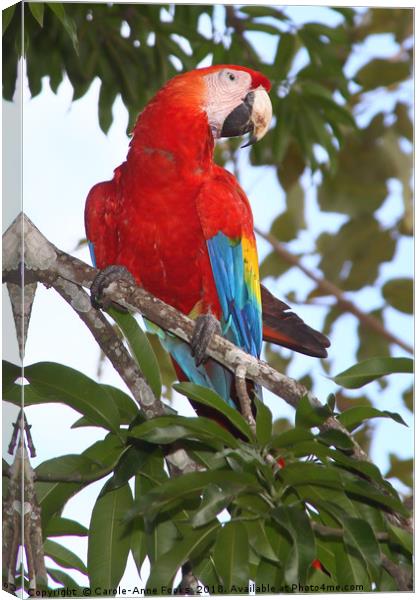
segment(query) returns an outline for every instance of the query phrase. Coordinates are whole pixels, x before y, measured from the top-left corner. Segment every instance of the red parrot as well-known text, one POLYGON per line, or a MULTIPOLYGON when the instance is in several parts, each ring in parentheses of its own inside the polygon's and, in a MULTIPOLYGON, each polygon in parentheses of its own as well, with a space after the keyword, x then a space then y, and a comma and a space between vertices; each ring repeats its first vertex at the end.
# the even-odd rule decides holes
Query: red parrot
POLYGON ((235 177, 212 160, 217 138, 250 134, 250 144, 260 140, 268 129, 273 114, 269 97, 270 83, 265 76, 248 68, 231 65, 218 65, 181 74, 170 80, 147 105, 137 120, 126 161, 116 169, 112 180, 94 185, 87 198, 85 213, 86 230, 93 262, 100 269, 113 265, 122 265, 133 275, 138 285, 197 321, 195 359, 188 344, 160 330, 161 341, 171 354, 179 377, 215 389, 230 405, 236 405, 231 373, 212 360, 202 361, 205 350, 197 341, 201 337, 206 340, 212 332, 211 323, 217 321, 224 336, 254 356, 259 357, 263 339, 313 356, 324 357, 329 343, 327 338, 309 327, 260 284, 256 243, 253 228, 253 217, 248 199, 235 177))

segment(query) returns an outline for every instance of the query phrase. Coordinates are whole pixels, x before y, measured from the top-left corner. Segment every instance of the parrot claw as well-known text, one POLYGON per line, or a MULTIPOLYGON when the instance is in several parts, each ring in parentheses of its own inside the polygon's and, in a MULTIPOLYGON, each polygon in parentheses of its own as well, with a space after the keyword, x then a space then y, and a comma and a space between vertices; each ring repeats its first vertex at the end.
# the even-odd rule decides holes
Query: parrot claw
POLYGON ((216 334, 221 335, 222 333, 219 321, 211 314, 207 314, 198 316, 195 322, 195 326, 191 342, 191 354, 195 359, 195 363, 198 368, 205 360, 208 346, 212 338, 216 334))
POLYGON ((92 306, 97 309, 107 309, 111 305, 115 305, 120 310, 126 310, 125 308, 109 300, 102 299, 103 290, 113 282, 121 279, 126 281, 132 285, 136 285, 136 282, 133 276, 128 270, 127 268, 121 265, 109 265, 109 266, 99 271, 92 283, 90 289, 92 306))

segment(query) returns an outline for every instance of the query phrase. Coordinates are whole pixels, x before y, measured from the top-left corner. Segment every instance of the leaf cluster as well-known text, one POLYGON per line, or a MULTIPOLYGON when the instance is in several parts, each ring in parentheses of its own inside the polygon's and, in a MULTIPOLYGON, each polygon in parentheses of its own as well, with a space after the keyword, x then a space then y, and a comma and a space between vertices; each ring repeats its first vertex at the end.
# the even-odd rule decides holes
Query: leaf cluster
MULTIPOLYGON (((205 417, 183 417, 172 413, 146 422, 129 396, 111 386, 96 383, 79 372, 55 363, 38 363, 25 368, 24 404, 62 402, 82 414, 73 427, 92 426, 107 430, 106 435, 79 455, 64 455, 43 462, 35 469, 37 498, 41 508, 45 553, 62 569, 48 569, 49 576, 58 584, 78 587, 66 570, 72 568, 89 577, 90 587, 112 588, 118 585, 131 551, 139 573, 147 557, 151 565, 146 587, 160 591, 173 588, 176 574, 188 560, 203 589, 215 593, 248 592, 250 579, 259 591, 286 592, 296 585, 319 586, 319 590, 337 591, 344 586, 362 585, 364 590, 397 590, 397 584, 383 567, 384 554, 408 571, 411 563, 411 540, 405 529, 391 524, 386 517, 387 512, 405 518, 408 514, 398 495, 373 464, 353 458, 353 439, 341 431, 321 429, 326 419, 335 413, 335 401, 332 396, 324 406, 315 407, 307 396, 302 399, 296 411, 295 426, 278 433, 269 408, 256 398, 256 428, 255 433, 243 417, 210 390, 190 383, 175 384, 175 390, 198 403, 218 410, 228 429, 205 417), (94 505, 88 528, 61 515, 68 500, 90 483, 108 477, 94 505), (164 455, 175 440, 203 469, 171 479, 165 467, 164 455), (65 535, 88 536, 88 565, 54 539, 65 535)), ((408 365, 386 363, 356 366, 337 377, 351 386, 408 365)), ((349 431, 375 416, 385 417, 403 423, 399 415, 355 405, 337 416, 349 431)), ((3 368, 3 397, 10 402, 21 405, 20 368, 5 361, 3 368)), ((146 375, 153 379, 154 367, 149 355, 146 375)))

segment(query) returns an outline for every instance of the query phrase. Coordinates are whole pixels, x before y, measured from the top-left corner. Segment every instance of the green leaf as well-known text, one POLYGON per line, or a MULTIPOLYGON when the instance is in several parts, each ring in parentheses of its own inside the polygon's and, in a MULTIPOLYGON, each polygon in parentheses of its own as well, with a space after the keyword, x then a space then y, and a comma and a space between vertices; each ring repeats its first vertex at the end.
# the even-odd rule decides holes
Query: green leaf
POLYGON ((413 535, 406 530, 388 523, 388 528, 392 541, 397 544, 401 546, 411 554, 413 553, 413 535))
POLYGON ((379 546, 374 533, 369 524, 365 520, 348 517, 344 519, 344 541, 346 545, 352 546, 360 553, 368 568, 372 580, 378 582, 379 574, 381 567, 381 558, 379 546))
POLYGON ((44 8, 45 6, 43 2, 30 2, 26 4, 29 7, 30 11, 34 17, 41 27, 43 26, 44 8))
POLYGON ((339 472, 331 468, 327 468, 321 465, 308 463, 292 463, 286 465, 281 471, 281 478, 287 485, 295 486, 303 484, 304 485, 311 483, 318 486, 326 487, 336 489, 343 489, 343 483, 339 472))
MULTIPOLYGON (((146 533, 144 520, 142 517, 138 517, 131 522, 131 535, 130 544, 132 555, 139 575, 144 561, 147 555, 147 548, 146 533)), ((134 502, 140 498, 142 493, 144 493, 141 485, 142 479, 138 474, 135 478, 134 497, 134 502)))
POLYGON ((274 64, 276 68, 276 76, 279 81, 284 80, 287 76, 290 70, 293 58, 295 56, 298 45, 297 42, 297 37, 291 33, 285 32, 280 34, 280 38, 278 44, 276 54, 274 60, 274 64))
POLYGON ((130 437, 137 438, 156 444, 167 444, 183 438, 203 440, 212 446, 220 447, 221 443, 235 449, 238 445, 238 442, 230 433, 215 422, 205 417, 162 416, 146 422, 133 428, 130 432, 130 437))
MULTIPOLYGON (((390 343, 388 339, 383 336, 381 332, 377 332, 372 329, 365 327, 360 320, 357 327, 357 336, 359 340, 359 347, 356 354, 356 357, 359 362, 374 357, 381 357, 390 356, 390 343)), ((374 318, 383 326, 385 326, 384 319, 384 309, 377 309, 367 313, 367 315, 374 318)), ((386 382, 383 380, 379 380, 378 383, 382 388, 386 386, 386 382)))
MULTIPOLYGON (((394 237, 389 230, 383 230, 379 223, 373 216, 366 214, 346 222, 336 234, 323 233, 318 237, 317 248, 322 257, 320 267, 326 278, 335 283, 345 290, 357 290, 375 282, 378 275, 380 266, 383 262, 390 261, 393 257, 396 245, 394 237)), ((335 190, 329 191, 329 197, 335 200, 339 197, 335 190)), ((348 212, 347 208, 342 210, 334 206, 334 212, 348 212)), ((385 191, 383 199, 388 192, 384 182, 385 191)), ((328 210, 325 206, 321 205, 322 210, 328 210)), ((362 198, 364 208, 367 202, 362 198)), ((357 207, 357 203, 353 202, 353 207, 357 207)), ((376 160, 364 158, 360 160, 376 160)))
POLYGON ((386 375, 397 373, 413 373, 413 363, 412 359, 403 357, 399 358, 393 357, 379 357, 360 362, 332 378, 336 384, 349 389, 359 388, 368 383, 386 375))
POLYGON ((203 526, 207 524, 211 521, 216 518, 219 513, 229 505, 232 500, 232 493, 227 493, 214 484, 209 484, 205 489, 203 493, 203 497, 201 505, 192 518, 191 523, 194 528, 203 526))
POLYGON ((400 311, 407 314, 413 314, 413 301, 414 297, 413 280, 408 278, 398 278, 386 282, 382 288, 382 293, 384 298, 391 306, 400 311))
POLYGON ((372 60, 358 71, 354 77, 355 81, 361 85, 365 91, 372 90, 376 88, 384 86, 389 87, 407 79, 410 75, 410 62, 407 60, 393 60, 376 58, 372 60))
POLYGON ((124 517, 132 507, 133 501, 130 488, 127 484, 122 487, 100 496, 95 503, 92 513, 89 529, 88 552, 88 567, 90 587, 94 588, 98 586, 103 589, 116 587, 120 581, 124 572, 130 548, 130 537, 127 532, 124 517))
POLYGON ((403 394, 403 398, 404 404, 407 408, 409 410, 413 413, 413 403, 414 397, 413 399, 413 394, 414 390, 412 385, 411 387, 406 390, 403 394))
POLYGON ((54 479, 54 477, 72 479, 74 483, 79 483, 93 481, 109 473, 109 467, 101 465, 86 456, 73 454, 75 455, 66 455, 47 460, 39 465, 35 470, 36 475, 38 479, 47 478, 54 479))
POLYGON ((287 16, 280 10, 276 7, 264 6, 241 6, 240 11, 251 17, 257 18, 258 17, 272 17, 281 21, 288 20, 287 16))
POLYGON ((44 531, 44 535, 47 537, 62 536, 70 535, 79 536, 86 536, 88 532, 87 528, 81 524, 73 520, 69 519, 59 516, 50 519, 44 531))
POLYGON ((385 477, 389 479, 394 477, 398 479, 408 487, 411 488, 413 487, 413 476, 414 472, 413 459, 402 459, 393 453, 390 453, 389 458, 390 462, 390 466, 385 476, 385 477))
POLYGON ((10 361, 2 360, 2 380, 3 398, 7 399, 6 395, 8 390, 11 389, 15 381, 22 376, 22 367, 9 362, 10 361))
POLYGON ((3 36, 10 23, 13 17, 15 10, 16 6, 19 6, 18 2, 12 6, 6 8, 2 10, 2 34, 3 36))
POLYGON ((175 575, 185 562, 204 551, 213 543, 217 531, 221 526, 219 522, 215 521, 209 525, 193 530, 181 540, 176 543, 169 551, 160 556, 152 566, 146 587, 163 591, 163 587, 171 587, 175 575))
POLYGON ((127 515, 127 519, 138 514, 145 514, 148 518, 152 520, 161 512, 175 506, 185 498, 197 498, 201 492, 207 485, 212 484, 218 486, 227 494, 237 495, 244 490, 253 491, 258 490, 258 484, 256 478, 252 475, 248 473, 239 473, 227 470, 220 470, 213 472, 195 472, 185 474, 174 479, 168 480, 141 497, 139 501, 135 505, 131 514, 127 515))
POLYGON ((343 425, 350 431, 351 431, 360 425, 364 420, 374 418, 390 418, 400 424, 407 426, 407 425, 401 416, 397 413, 393 413, 389 411, 382 411, 373 407, 367 406, 357 406, 347 410, 339 415, 338 418, 343 425))
POLYGON ((244 524, 238 521, 226 523, 221 529, 218 534, 215 545, 213 555, 214 562, 217 573, 222 580, 224 585, 224 591, 226 594, 237 593, 241 590, 235 590, 234 586, 244 587, 249 585, 249 547, 247 531, 244 524))
MULTIPOLYGON (((35 485, 37 497, 41 510, 43 529, 51 517, 62 510, 66 503, 72 496, 89 483, 91 471, 91 462, 86 463, 78 461, 78 475, 80 476, 82 463, 87 466, 88 480, 81 483, 41 482, 37 481, 35 485)), ((90 461, 94 461, 97 465, 97 469, 103 469, 109 472, 117 461, 123 449, 122 441, 113 434, 108 434, 105 439, 95 443, 84 451, 80 456, 65 463, 67 468, 71 473, 75 465, 74 461, 80 458, 83 460, 86 458, 90 461)), ((58 459, 53 459, 51 461, 47 461, 43 464, 50 465, 58 459)), ((57 457, 67 459, 70 457, 57 457)))
POLYGON ((92 422, 100 425, 116 433, 119 432, 119 413, 106 389, 102 387, 93 380, 76 370, 60 364, 51 362, 41 362, 25 367, 25 378, 30 382, 32 391, 44 398, 44 402, 63 402, 83 414, 92 422))
POLYGON ((341 431, 331 429, 319 434, 316 439, 321 442, 329 446, 333 445, 337 448, 344 450, 351 450, 353 447, 353 443, 350 437, 345 433, 341 431))
POLYGON ((86 575, 87 575, 87 570, 82 560, 78 556, 68 549, 61 545, 51 540, 45 540, 43 546, 45 555, 51 558, 59 565, 68 568, 72 568, 77 570, 86 575))
POLYGON ((262 518, 258 520, 250 520, 245 522, 246 527, 248 532, 249 542, 250 545, 257 554, 273 562, 278 562, 279 560, 267 535, 265 527, 265 522, 262 518))
POLYGON ((136 473, 140 471, 143 466, 150 458, 150 456, 155 449, 152 447, 141 448, 134 446, 128 446, 120 457, 118 463, 115 467, 113 475, 105 484, 101 493, 105 494, 126 484, 136 473))
POLYGON ((186 382, 173 385, 174 389, 180 393, 195 401, 215 409, 222 413, 230 422, 237 429, 249 440, 254 439, 254 436, 248 424, 239 412, 231 407, 217 394, 212 390, 196 384, 186 382))
POLYGON ((313 405, 308 396, 306 394, 299 402, 296 410, 295 421, 296 427, 309 428, 316 426, 322 425, 328 417, 332 416, 332 411, 328 405, 317 406, 313 405))
POLYGON ((256 423, 256 434, 257 440, 260 445, 264 446, 269 443, 272 433, 272 414, 270 410, 262 401, 257 398, 255 398, 254 402, 257 410, 256 423))
POLYGON ((293 446, 300 442, 307 441, 311 441, 315 438, 312 433, 306 429, 301 427, 297 427, 273 436, 270 442, 270 446, 273 448, 285 448, 289 446, 293 446))
POLYGON ((146 334, 139 325, 133 315, 127 312, 125 313, 114 308, 109 308, 108 312, 116 322, 123 333, 128 342, 131 352, 145 376, 156 397, 160 399, 162 386, 158 361, 152 347, 146 334))
POLYGON ((290 269, 290 265, 286 261, 282 261, 277 252, 273 251, 266 256, 260 265, 260 276, 261 280, 267 277, 278 277, 283 274, 290 269))

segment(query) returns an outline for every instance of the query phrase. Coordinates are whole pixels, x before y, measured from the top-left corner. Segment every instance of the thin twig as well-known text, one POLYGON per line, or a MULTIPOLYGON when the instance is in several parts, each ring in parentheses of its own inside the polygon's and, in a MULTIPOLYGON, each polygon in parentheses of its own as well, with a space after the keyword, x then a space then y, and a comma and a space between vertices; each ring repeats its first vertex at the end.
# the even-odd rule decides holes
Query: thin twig
POLYGON ((236 390, 240 404, 242 414, 254 432, 256 431, 256 423, 252 411, 252 407, 251 400, 248 394, 247 386, 246 381, 246 369, 242 365, 238 365, 235 372, 235 380, 236 390))
POLYGON ((272 234, 263 232, 257 228, 255 228, 256 233, 261 237, 270 243, 273 249, 279 256, 282 259, 289 264, 297 267, 306 275, 317 284, 318 288, 327 294, 334 296, 337 301, 337 305, 341 308, 343 312, 348 312, 352 314, 364 325, 393 344, 397 345, 407 352, 413 354, 413 347, 387 330, 378 319, 371 315, 365 313, 346 297, 342 290, 334 284, 326 279, 317 275, 301 263, 298 257, 289 252, 272 234))

